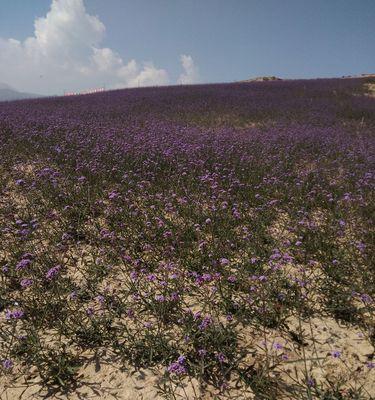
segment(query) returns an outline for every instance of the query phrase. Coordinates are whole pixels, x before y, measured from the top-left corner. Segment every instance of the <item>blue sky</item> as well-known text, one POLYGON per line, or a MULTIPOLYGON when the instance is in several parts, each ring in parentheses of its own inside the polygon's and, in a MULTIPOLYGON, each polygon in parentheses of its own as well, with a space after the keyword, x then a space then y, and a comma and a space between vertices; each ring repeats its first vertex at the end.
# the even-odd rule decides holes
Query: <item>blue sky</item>
POLYGON ((65 90, 83 90, 89 86, 99 86, 101 81, 111 87, 143 85, 206 82, 226 82, 264 75, 275 75, 287 78, 327 77, 375 72, 375 0, 150 0, 84 0, 84 12, 78 8, 72 23, 65 28, 58 16, 73 9, 83 0, 56 0, 55 13, 42 25, 40 37, 31 47, 35 53, 31 62, 29 58, 30 49, 24 40, 35 37, 34 21, 47 15, 50 9, 52 0, 0 0, 0 50, 5 47, 0 58, 0 80, 24 90, 37 90, 50 93, 65 90), (74 35, 74 30, 79 24, 83 14, 96 17, 103 29, 95 21, 95 28, 90 22, 88 27, 74 35), (93 73, 91 47, 91 39, 95 48, 100 50, 101 64, 97 64, 93 73), (64 39, 73 52, 64 53, 65 59, 57 57, 59 46, 64 44, 64 39), (48 76, 48 66, 62 77, 61 86, 48 76), (14 59, 19 63, 33 64, 34 72, 28 72, 16 65, 14 59), (41 70, 40 85, 29 84, 41 70), (9 63, 14 72, 6 70, 7 57, 13 58, 9 63), (46 36, 48 41, 47 50, 40 45, 46 36), (84 37, 85 41, 76 46, 74 39, 84 37), (110 49, 103 61, 104 48, 110 49), (62 43, 58 42, 57 36, 62 36, 62 43), (185 65, 180 55, 185 55, 185 65), (19 43, 8 42, 11 38, 19 43), (59 29, 55 30, 53 24, 57 24, 59 29), (129 65, 130 60, 134 60, 135 64, 129 65), (81 80, 79 74, 86 74, 81 80), (108 69, 104 71, 104 61, 108 69), (108 57, 112 59, 109 67, 108 57))

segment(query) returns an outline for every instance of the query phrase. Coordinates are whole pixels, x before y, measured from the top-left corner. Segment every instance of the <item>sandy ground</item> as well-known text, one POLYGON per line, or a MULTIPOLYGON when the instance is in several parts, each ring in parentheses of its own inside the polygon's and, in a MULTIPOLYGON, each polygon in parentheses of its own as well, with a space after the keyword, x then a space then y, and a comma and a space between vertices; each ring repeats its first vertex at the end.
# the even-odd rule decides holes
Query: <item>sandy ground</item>
MULTIPOLYGON (((284 354, 288 356, 288 360, 271 373, 271 377, 293 387, 295 378, 302 378, 306 367, 302 359, 305 352, 306 365, 309 372, 319 383, 328 380, 333 382, 341 380, 348 382, 342 387, 347 389, 362 387, 363 393, 368 399, 375 398, 375 368, 371 370, 366 365, 374 354, 374 349, 365 334, 357 328, 341 325, 331 318, 314 318, 300 325, 297 319, 288 320, 289 329, 296 332, 302 328, 307 346, 299 346, 285 333, 269 330, 263 334, 243 330, 242 336, 252 348, 257 348, 257 355, 248 357, 244 362, 249 366, 258 364, 263 361, 266 350, 270 356, 279 357, 284 354), (339 358, 332 357, 332 352, 338 350, 341 354, 339 358), (282 344, 282 349, 275 350, 274 346, 276 342, 282 344)), ((42 386, 36 370, 31 370, 25 375, 12 381, 7 376, 0 379, 0 400, 33 399, 93 399, 148 400, 162 398, 155 385, 163 383, 163 370, 138 370, 123 367, 113 354, 108 354, 104 348, 100 353, 86 355, 86 362, 78 371, 79 383, 69 393, 57 393, 42 386)), ((197 381, 186 381, 183 387, 176 390, 175 397, 185 399, 256 399, 251 390, 243 387, 235 387, 236 382, 231 382, 229 389, 225 394, 210 387, 200 387, 197 381)), ((290 398, 287 394, 277 398, 284 399, 290 398)))

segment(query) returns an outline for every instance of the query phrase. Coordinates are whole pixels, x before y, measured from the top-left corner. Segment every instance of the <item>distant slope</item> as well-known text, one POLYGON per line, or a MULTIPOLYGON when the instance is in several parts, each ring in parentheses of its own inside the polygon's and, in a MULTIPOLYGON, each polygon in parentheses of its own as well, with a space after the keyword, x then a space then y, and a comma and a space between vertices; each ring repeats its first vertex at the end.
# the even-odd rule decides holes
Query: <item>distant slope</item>
POLYGON ((33 98, 40 97, 44 97, 41 95, 29 93, 19 92, 15 90, 8 85, 6 84, 0 83, 0 101, 7 101, 23 99, 33 98))

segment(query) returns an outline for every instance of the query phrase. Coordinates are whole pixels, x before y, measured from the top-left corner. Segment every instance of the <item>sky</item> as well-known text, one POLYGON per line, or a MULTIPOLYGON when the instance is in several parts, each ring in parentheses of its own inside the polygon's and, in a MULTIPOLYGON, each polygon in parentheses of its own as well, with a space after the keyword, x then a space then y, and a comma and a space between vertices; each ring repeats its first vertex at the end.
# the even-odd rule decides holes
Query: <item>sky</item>
POLYGON ((104 86, 108 89, 143 86, 221 82, 229 82, 260 76, 274 75, 284 78, 310 78, 375 73, 375 0, 0 0, 0 84, 10 86, 20 91, 51 95, 74 91, 82 91, 104 86))

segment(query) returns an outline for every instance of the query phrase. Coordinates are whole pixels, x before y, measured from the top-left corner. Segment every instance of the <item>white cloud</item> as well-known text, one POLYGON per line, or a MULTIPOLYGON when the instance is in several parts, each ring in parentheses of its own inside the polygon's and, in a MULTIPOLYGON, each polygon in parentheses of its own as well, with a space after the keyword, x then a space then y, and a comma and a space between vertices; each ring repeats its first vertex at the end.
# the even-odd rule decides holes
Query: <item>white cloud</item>
POLYGON ((184 54, 180 56, 181 63, 184 70, 184 71, 179 77, 177 82, 180 84, 191 84, 200 82, 199 71, 197 67, 194 62, 193 58, 189 55, 184 55, 184 54))
POLYGON ((169 81, 167 72, 162 69, 156 69, 152 63, 145 63, 142 69, 136 64, 136 73, 132 75, 130 79, 128 79, 128 85, 132 87, 139 86, 151 86, 156 83, 162 85, 166 85, 169 81))
POLYGON ((117 69, 123 67, 123 62, 120 56, 108 48, 93 48, 92 60, 99 71, 105 71, 117 69))
POLYGON ((97 17, 87 14, 82 0, 53 0, 51 6, 50 10, 45 17, 36 19, 34 25, 35 28, 34 37, 28 38, 25 42, 25 47, 33 53, 64 64, 75 64, 84 62, 91 53, 93 46, 98 46, 102 40, 105 30, 105 26, 97 17))
POLYGON ((144 63, 140 65, 133 59, 126 64, 118 53, 109 48, 100 47, 105 31, 105 27, 98 17, 90 15, 86 12, 83 0, 53 0, 50 9, 45 17, 37 18, 34 23, 34 35, 21 42, 17 40, 0 38, 0 76, 3 81, 20 90, 30 92, 49 94, 58 94, 65 90, 81 90, 100 86, 104 83, 109 87, 120 87, 154 85, 164 85, 169 83, 168 73, 163 69, 158 69, 151 63, 144 63))
POLYGON ((167 85, 169 81, 167 72, 163 69, 156 69, 152 63, 144 63, 142 69, 134 59, 127 64, 122 66, 117 72, 119 79, 127 82, 128 87, 144 86, 161 85, 167 85))

